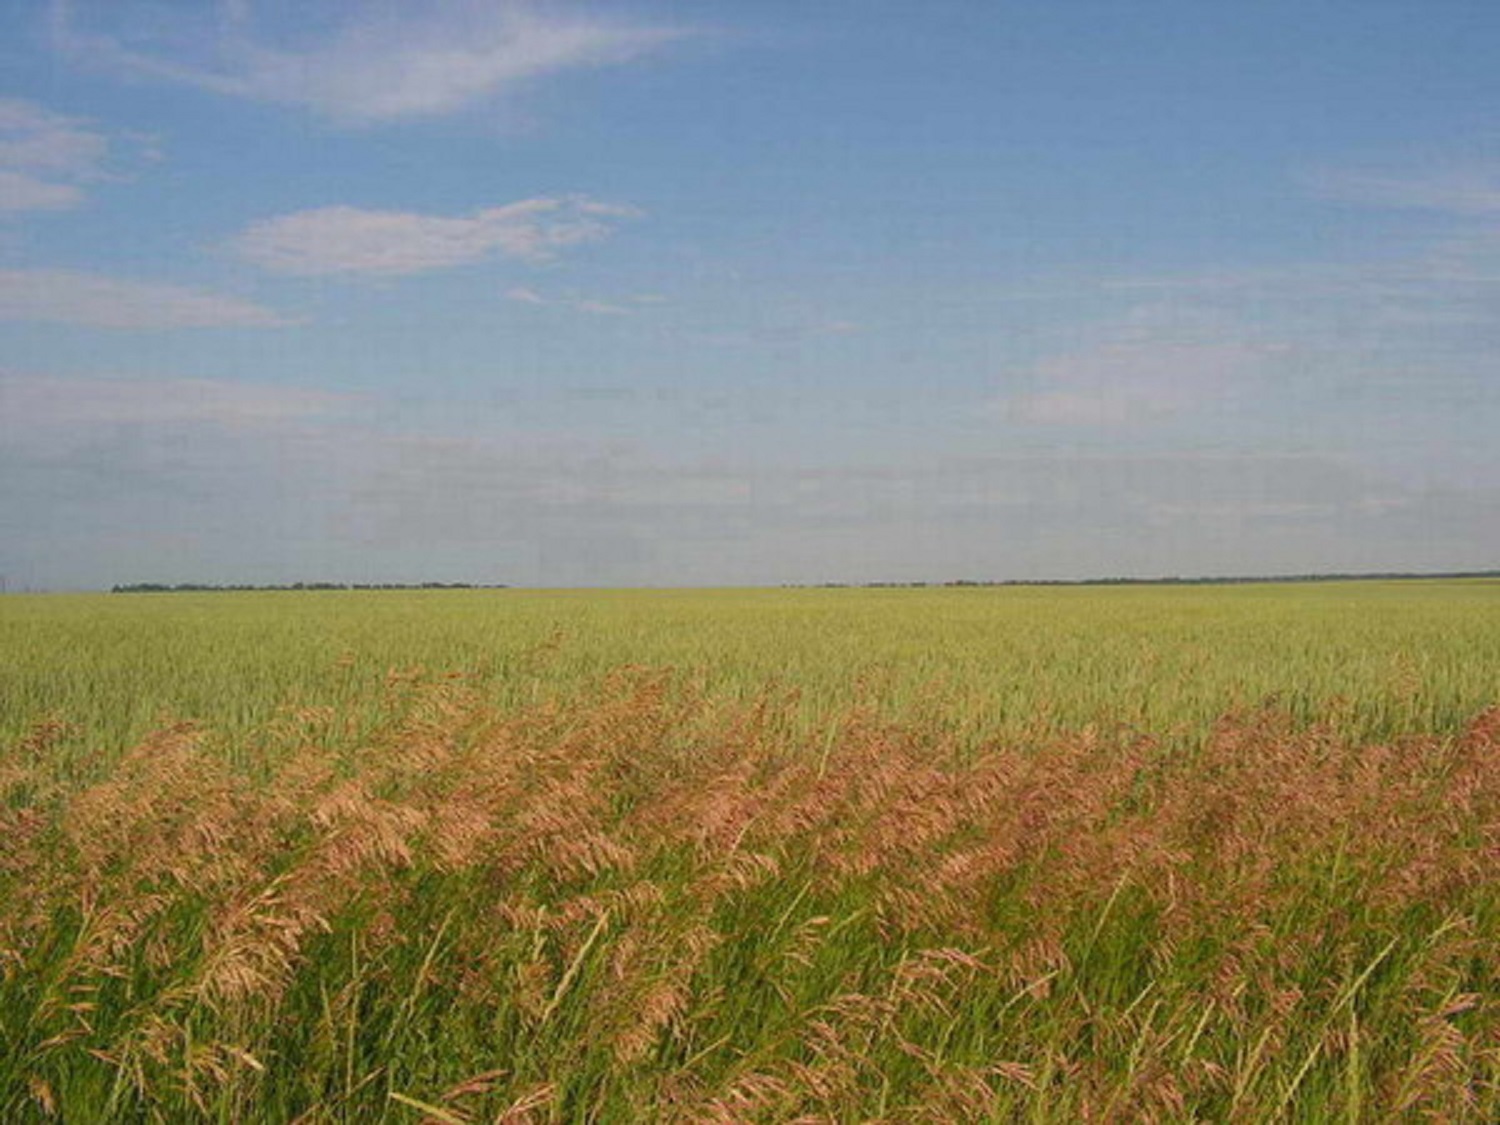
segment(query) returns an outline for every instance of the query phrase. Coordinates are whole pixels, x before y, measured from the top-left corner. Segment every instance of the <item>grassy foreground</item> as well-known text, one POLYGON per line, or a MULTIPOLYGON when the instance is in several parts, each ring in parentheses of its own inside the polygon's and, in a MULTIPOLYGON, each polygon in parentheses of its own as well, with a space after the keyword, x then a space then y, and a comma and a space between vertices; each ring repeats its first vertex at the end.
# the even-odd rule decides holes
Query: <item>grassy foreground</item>
POLYGON ((1500 715, 1495 703, 1495 586, 1452 589, 1273 591, 1069 591, 841 592, 518 597, 519 606, 448 597, 6 600, 6 719, 17 727, 0 750, 0 1120, 1014 1121, 1500 1119, 1500 715), (127 723, 98 705, 127 698, 132 662, 141 709, 127 723), (601 669, 630 655, 679 670, 601 669), (924 692, 905 659, 946 680, 924 692), (1363 640, 1366 662, 1341 663, 1363 640))

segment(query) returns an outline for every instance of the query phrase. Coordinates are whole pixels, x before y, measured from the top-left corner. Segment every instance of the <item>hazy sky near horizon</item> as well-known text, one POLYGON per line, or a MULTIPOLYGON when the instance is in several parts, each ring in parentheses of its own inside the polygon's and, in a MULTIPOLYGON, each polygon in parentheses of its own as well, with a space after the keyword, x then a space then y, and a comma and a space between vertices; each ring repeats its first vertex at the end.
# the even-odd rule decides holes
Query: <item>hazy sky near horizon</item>
POLYGON ((1491 568, 1500 562, 1500 8, 1493 0, 1187 0, 478 2, 0 0, 0 570, 12 589, 93 587, 125 582, 466 581, 537 585, 694 584, 1491 568))

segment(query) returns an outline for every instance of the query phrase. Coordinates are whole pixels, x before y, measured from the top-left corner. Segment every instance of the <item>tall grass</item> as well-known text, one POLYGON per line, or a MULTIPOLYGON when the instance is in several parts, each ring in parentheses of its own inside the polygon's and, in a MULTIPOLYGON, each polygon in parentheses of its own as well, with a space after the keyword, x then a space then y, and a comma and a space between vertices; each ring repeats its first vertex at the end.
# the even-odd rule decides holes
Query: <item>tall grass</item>
POLYGON ((53 722, 12 741, 0 762, 0 1116, 6 1120, 885 1121, 1497 1120, 1500 1104, 1500 711, 1479 712, 1460 732, 1365 742, 1276 710, 1255 709, 1219 719, 1189 751, 1125 725, 976 741, 936 713, 895 719, 856 707, 811 726, 787 689, 735 701, 669 673, 629 669, 542 699, 497 704, 485 684, 458 676, 392 675, 358 718, 331 707, 289 709, 227 750, 213 730, 182 722, 159 730, 82 779, 53 722))

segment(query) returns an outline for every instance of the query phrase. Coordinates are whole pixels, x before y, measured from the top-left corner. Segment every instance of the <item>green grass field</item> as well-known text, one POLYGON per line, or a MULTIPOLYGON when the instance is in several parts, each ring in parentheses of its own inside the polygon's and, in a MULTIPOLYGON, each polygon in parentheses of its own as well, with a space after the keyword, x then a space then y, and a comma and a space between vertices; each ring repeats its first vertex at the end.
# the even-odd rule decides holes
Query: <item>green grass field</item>
POLYGON ((1157 733, 1201 729, 1228 709, 1273 701, 1298 716, 1327 718, 1331 712, 1356 736, 1455 730, 1496 697, 1500 666, 1500 579, 1207 587, 660 591, 455 591, 41 596, 0 598, 0 735, 13 737, 40 717, 58 714, 86 730, 89 749, 117 750, 169 718, 197 720, 231 736, 243 735, 289 704, 323 704, 358 710, 374 697, 391 669, 465 673, 503 705, 586 683, 625 664, 675 669, 722 698, 750 698, 772 683, 798 689, 810 717, 823 720, 860 700, 894 714, 938 695, 951 716, 987 733, 1125 720, 1157 733))
POLYGON ((7 596, 0 605, 0 1115, 11 1120, 847 1121, 1473 1120, 1500 1118, 1500 761, 1500 581, 1409 581, 1294 585, 886 590, 524 591, 7 596))

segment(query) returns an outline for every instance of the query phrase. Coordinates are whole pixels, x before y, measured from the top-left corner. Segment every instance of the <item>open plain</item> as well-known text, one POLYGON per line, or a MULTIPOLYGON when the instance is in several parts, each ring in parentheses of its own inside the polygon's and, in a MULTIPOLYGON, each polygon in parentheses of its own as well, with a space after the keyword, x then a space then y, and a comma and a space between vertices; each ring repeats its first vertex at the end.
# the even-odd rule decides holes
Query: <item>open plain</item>
POLYGON ((0 1113, 8 1120, 893 1120, 1495 1120, 1500 1107, 1500 583, 1480 580, 1217 586, 668 591, 445 591, 42 596, 0 600, 0 1113))

